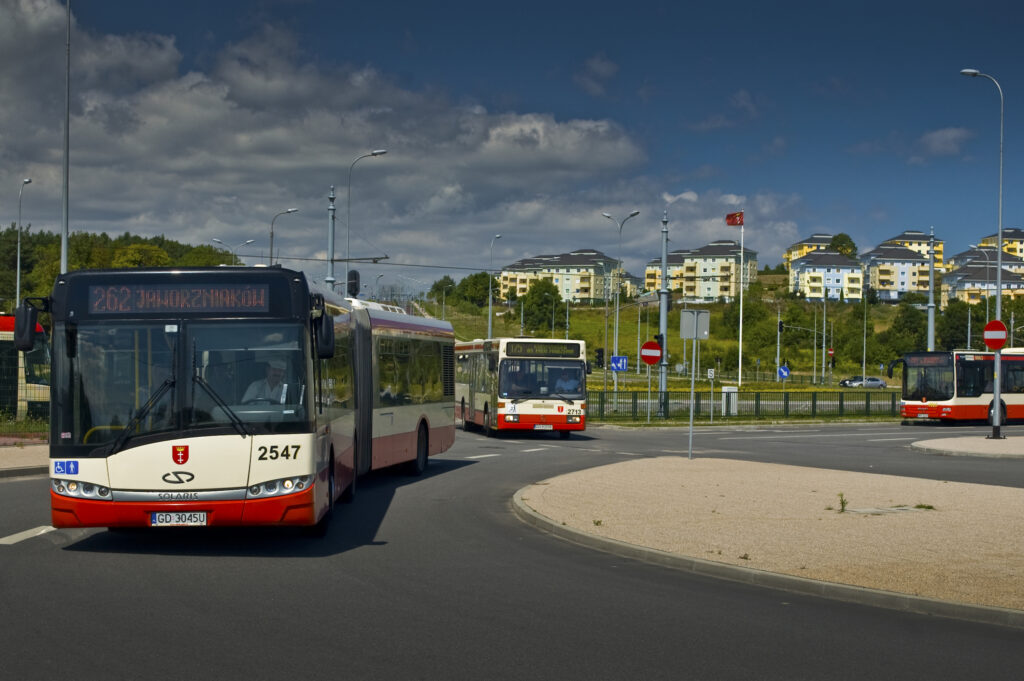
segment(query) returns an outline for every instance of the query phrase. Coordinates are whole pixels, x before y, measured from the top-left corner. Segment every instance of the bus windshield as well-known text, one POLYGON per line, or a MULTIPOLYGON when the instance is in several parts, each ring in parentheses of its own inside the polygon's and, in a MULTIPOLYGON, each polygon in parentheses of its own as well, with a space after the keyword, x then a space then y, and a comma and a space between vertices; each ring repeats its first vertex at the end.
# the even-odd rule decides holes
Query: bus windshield
POLYGON ((922 353, 906 355, 903 377, 903 399, 913 401, 940 401, 953 399, 954 393, 954 369, 951 353, 922 353))
POLYGON ((582 361, 553 359, 506 359, 501 362, 498 390, 499 396, 512 398, 527 397, 542 397, 553 396, 580 400, 585 394, 585 369, 582 361))
POLYGON ((242 432, 300 432, 308 426, 307 391, 299 377, 305 375, 307 358, 304 327, 297 323, 160 322, 81 324, 55 332, 56 361, 61 365, 61 374, 70 377, 70 400, 54 413, 62 443, 95 446, 113 442, 118 449, 130 438, 204 427, 229 427, 242 432))

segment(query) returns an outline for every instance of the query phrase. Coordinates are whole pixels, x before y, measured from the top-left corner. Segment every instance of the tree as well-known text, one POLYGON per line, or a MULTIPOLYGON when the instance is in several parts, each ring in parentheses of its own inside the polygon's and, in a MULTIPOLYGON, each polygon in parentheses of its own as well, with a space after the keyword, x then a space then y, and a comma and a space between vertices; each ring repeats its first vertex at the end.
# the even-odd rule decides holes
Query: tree
MULTIPOLYGON (((532 281, 528 292, 521 297, 525 326, 529 329, 536 331, 550 330, 553 310, 562 300, 556 287, 549 279, 532 281)), ((564 329, 564 316, 555 314, 555 329, 564 329)))
POLYGON ((486 307, 488 294, 488 280, 491 279, 491 290, 492 294, 499 290, 492 276, 485 272, 479 272, 464 277, 457 285, 455 289, 456 297, 471 303, 479 307, 486 307))
POLYGON ((162 249, 156 245, 138 243, 116 249, 111 265, 115 268, 156 267, 165 267, 171 265, 171 257, 162 249))
POLYGON ((429 297, 435 300, 439 300, 443 298, 449 298, 454 296, 456 285, 455 281, 448 275, 445 275, 433 283, 429 291, 429 297))
POLYGON ((850 257, 857 257, 857 248, 851 237, 845 233, 839 233, 833 237, 829 244, 828 249, 850 257))

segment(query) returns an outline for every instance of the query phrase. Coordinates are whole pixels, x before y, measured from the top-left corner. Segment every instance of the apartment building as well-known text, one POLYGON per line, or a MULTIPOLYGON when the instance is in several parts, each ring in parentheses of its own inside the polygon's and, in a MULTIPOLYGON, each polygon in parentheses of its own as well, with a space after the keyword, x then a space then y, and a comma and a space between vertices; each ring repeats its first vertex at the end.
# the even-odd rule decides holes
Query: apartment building
POLYGON ((919 292, 927 294, 929 287, 929 268, 927 255, 903 246, 888 242, 884 242, 873 250, 861 255, 860 259, 868 285, 876 292, 882 302, 896 302, 909 292, 919 292))
MULTIPOLYGON (((882 242, 883 245, 892 245, 901 246, 917 253, 927 259, 931 235, 918 230, 906 230, 900 234, 882 242)), ((943 255, 944 242, 936 237, 934 241, 935 253, 935 266, 937 273, 945 270, 943 255)))
MULTIPOLYGON (((1020 257, 1024 257, 1024 229, 1014 228, 1005 228, 1002 230, 1003 240, 1003 249, 1005 253, 1020 257)), ((979 242, 979 246, 993 248, 997 246, 998 233, 996 233, 985 237, 979 242)))
POLYGON ((809 253, 818 250, 826 250, 833 239, 833 234, 816 233, 807 238, 788 247, 783 255, 783 260, 787 271, 790 271, 792 262, 803 257, 809 253))
POLYGON ((803 296, 806 300, 822 300, 826 297, 830 300, 860 301, 862 297, 864 279, 861 263, 853 258, 833 251, 823 250, 814 250, 790 263, 790 290, 803 296))
POLYGON ((504 267, 498 277, 501 297, 507 299, 513 290, 517 297, 526 294, 533 281, 548 280, 557 288, 562 298, 577 303, 602 300, 613 295, 616 281, 622 280, 622 294, 630 297, 637 294, 641 282, 638 278, 617 268, 617 260, 593 249, 582 249, 567 253, 536 256, 522 259, 504 267))
MULTIPOLYGON (((738 297, 740 282, 740 245, 736 240, 718 240, 696 249, 677 250, 667 254, 668 290, 682 292, 684 300, 695 302, 710 302, 722 299, 730 301, 738 297)), ((648 291, 656 291, 661 289, 661 258, 656 258, 648 262, 645 269, 644 288, 648 291)), ((742 278, 743 286, 748 287, 757 277, 757 252, 744 247, 742 267, 746 273, 742 278)))

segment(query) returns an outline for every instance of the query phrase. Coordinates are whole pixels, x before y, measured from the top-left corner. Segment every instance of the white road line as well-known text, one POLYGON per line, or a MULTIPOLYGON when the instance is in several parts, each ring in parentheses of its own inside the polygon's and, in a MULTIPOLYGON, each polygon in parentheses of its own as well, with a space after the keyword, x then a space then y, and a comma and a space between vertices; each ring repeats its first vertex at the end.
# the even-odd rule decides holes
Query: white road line
POLYGON ((21 541, 35 537, 56 530, 56 528, 49 526, 41 526, 39 527, 28 530, 2 538, 0 538, 0 545, 12 545, 21 541))
MULTIPOLYGON (((813 438, 832 437, 833 434, 821 432, 823 433, 800 435, 782 435, 760 436, 742 436, 732 437, 714 438, 717 440, 745 440, 768 439, 782 439, 805 438, 813 438)), ((857 433, 860 435, 873 434, 871 433, 857 433)), ((886 434, 884 433, 876 433, 879 434, 886 434)))
POLYGON ((544 451, 548 448, 542 447, 538 448, 534 448, 521 450, 522 453, 530 453, 535 452, 544 451))
POLYGON ((464 457, 467 459, 481 459, 486 458, 497 457, 501 454, 485 454, 483 455, 479 455, 464 457))

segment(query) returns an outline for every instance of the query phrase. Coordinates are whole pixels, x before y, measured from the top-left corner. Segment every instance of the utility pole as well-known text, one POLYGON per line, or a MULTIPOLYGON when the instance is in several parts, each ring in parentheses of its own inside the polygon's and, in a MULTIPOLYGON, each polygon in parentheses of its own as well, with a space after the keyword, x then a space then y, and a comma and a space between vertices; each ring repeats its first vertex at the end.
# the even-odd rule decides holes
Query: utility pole
MULTIPOLYGON (((667 260, 668 228, 667 210, 663 213, 662 224, 661 286, 659 293, 660 310, 659 333, 664 344, 660 360, 659 383, 659 392, 662 397, 667 391, 668 356, 667 349, 667 330, 669 307, 668 273, 667 260)), ((668 413, 662 415, 667 418, 668 413)))
POLYGON ((927 351, 931 352, 934 351, 935 341, 935 323, 934 278, 934 227, 930 227, 930 234, 928 254, 929 260, 929 287, 928 314, 927 321, 928 325, 927 332, 927 351))

